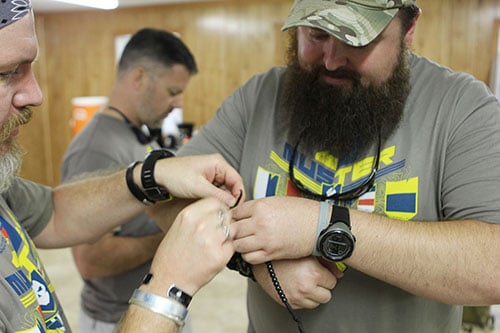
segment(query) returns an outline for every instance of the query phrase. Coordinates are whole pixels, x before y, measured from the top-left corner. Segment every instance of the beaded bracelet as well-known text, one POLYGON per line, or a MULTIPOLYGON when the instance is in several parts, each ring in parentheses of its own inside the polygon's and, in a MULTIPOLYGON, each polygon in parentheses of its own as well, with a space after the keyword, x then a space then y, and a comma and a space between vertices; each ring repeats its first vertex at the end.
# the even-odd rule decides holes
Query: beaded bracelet
POLYGON ((156 313, 161 315, 175 322, 178 326, 182 327, 188 312, 187 308, 180 303, 172 299, 159 296, 150 293, 139 289, 136 289, 133 294, 129 301, 129 304, 133 304, 156 313))

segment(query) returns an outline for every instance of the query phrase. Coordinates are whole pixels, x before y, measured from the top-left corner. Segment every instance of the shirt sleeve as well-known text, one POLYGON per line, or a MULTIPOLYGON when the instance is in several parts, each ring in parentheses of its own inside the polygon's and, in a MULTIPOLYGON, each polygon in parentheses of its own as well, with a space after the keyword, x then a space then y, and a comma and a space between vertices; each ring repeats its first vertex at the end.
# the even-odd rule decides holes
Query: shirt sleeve
POLYGON ((8 205, 14 214, 19 223, 26 229, 31 238, 37 236, 47 225, 53 213, 52 188, 20 178, 16 178, 10 188, 3 195, 8 205))

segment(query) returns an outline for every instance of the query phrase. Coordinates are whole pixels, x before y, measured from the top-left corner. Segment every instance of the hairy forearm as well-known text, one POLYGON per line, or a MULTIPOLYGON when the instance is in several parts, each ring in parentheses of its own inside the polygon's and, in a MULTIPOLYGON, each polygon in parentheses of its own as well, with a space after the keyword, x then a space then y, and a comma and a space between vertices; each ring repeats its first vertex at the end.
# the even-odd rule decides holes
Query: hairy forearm
POLYGON ((71 246, 86 242, 94 241, 110 230, 134 216, 144 209, 144 205, 137 201, 127 189, 125 181, 125 172, 121 171, 112 175, 85 180, 59 186, 53 192, 54 214, 48 226, 34 239, 38 247, 47 248, 71 246))
POLYGON ((131 305, 118 325, 117 333, 136 332, 144 332, 167 333, 174 333, 178 332, 178 327, 175 322, 166 318, 161 315, 135 305, 131 305))
POLYGON ((81 275, 85 279, 90 279, 98 277, 115 275, 123 273, 135 268, 151 260, 155 253, 158 246, 163 238, 164 233, 156 233, 158 234, 140 237, 125 237, 108 234, 95 243, 77 246, 72 249, 76 265, 81 275))
POLYGON ((356 248, 351 258, 345 261, 348 265, 369 275, 401 288, 414 294, 446 303, 455 304, 482 305, 500 303, 500 236, 500 226, 476 221, 422 222, 393 220, 377 215, 351 210, 351 220, 357 240, 356 248))

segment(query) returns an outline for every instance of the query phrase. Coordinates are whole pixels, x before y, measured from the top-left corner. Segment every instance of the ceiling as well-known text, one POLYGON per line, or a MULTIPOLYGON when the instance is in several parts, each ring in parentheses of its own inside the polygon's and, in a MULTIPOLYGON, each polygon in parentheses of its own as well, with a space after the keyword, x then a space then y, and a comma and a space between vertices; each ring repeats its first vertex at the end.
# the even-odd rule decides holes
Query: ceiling
MULTIPOLYGON (((47 12, 62 11, 85 10, 92 10, 92 8, 74 5, 56 1, 52 0, 31 0, 35 12, 47 12)), ((162 4, 169 4, 190 2, 194 2, 211 1, 209 0, 119 0, 119 7, 125 7, 142 6, 162 4)))

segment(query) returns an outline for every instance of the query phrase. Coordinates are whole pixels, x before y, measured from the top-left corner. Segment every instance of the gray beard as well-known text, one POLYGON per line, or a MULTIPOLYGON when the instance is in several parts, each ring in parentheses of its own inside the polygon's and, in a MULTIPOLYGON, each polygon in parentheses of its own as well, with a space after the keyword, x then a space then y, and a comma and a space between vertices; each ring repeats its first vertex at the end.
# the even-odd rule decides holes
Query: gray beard
POLYGON ((359 79, 359 74, 349 69, 342 69, 332 72, 326 72, 323 66, 308 70, 304 70, 298 63, 296 59, 288 66, 288 72, 285 80, 284 101, 285 112, 283 122, 288 125, 288 142, 295 145, 300 139, 300 147, 306 147, 308 152, 326 151, 338 157, 344 157, 348 159, 354 159, 367 151, 379 138, 383 141, 389 137, 399 125, 402 117, 405 102, 409 92, 409 71, 406 59, 406 51, 402 48, 397 66, 389 79, 379 86, 362 86, 359 79), (329 85, 319 80, 321 72, 335 77, 352 79, 353 85, 349 90, 343 87, 329 85))
POLYGON ((9 189, 13 182, 13 181, 18 174, 22 163, 22 158, 24 153, 21 147, 16 140, 17 139, 11 137, 11 134, 16 128, 29 122, 32 116, 32 110, 27 107, 18 110, 18 112, 13 116, 5 120, 0 129, 0 149, 4 149, 7 151, 0 156, 0 193, 3 193, 9 189))
POLYGON ((23 152, 18 143, 14 141, 11 144, 8 151, 0 157, 0 193, 4 193, 9 189, 13 182, 15 178, 18 174, 22 163, 23 152))

